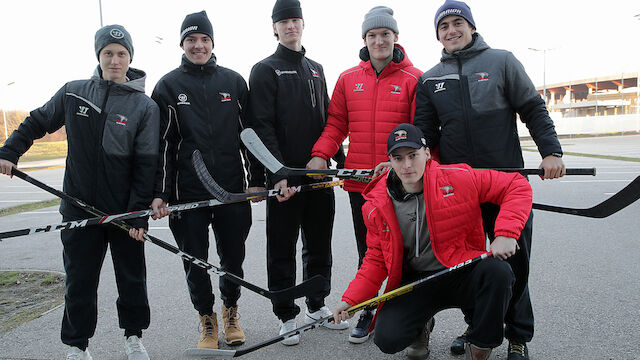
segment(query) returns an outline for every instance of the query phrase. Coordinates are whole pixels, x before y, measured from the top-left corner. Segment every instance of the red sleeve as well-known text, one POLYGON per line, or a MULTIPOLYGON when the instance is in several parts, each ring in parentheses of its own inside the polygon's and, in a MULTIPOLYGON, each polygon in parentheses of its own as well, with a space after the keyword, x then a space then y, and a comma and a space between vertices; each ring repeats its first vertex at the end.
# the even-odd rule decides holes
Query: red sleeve
POLYGON ((344 87, 343 77, 340 77, 334 89, 329 106, 327 123, 321 135, 316 142, 312 150, 312 156, 318 156, 325 159, 331 158, 338 150, 343 141, 348 135, 349 124, 344 87))

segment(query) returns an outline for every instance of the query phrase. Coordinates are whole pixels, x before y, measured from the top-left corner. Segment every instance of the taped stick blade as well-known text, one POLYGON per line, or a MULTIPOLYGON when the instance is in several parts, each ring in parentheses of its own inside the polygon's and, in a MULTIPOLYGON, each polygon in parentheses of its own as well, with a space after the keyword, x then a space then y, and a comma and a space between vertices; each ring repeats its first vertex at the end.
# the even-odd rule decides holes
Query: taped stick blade
POLYGON ((199 150, 194 150, 192 157, 192 163, 199 179, 208 192, 218 200, 224 203, 229 202, 230 198, 230 194, 216 183, 210 174, 205 164, 201 154, 199 150))
POLYGON ((250 152, 271 172, 275 174, 285 166, 278 160, 274 156, 260 139, 254 130, 249 127, 241 132, 240 136, 242 141, 250 152))

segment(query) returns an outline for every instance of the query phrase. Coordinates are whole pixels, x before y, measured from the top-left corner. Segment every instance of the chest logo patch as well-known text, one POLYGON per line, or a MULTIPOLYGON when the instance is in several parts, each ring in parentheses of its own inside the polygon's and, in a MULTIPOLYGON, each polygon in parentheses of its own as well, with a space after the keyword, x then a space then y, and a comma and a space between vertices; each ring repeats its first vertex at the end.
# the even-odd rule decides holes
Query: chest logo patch
POLYGON ((275 72, 277 76, 279 76, 289 74, 297 74, 297 71, 295 70, 282 70, 276 69, 275 72))
POLYGON ((310 68, 311 72, 313 77, 318 78, 320 77, 319 73, 315 70, 312 68, 310 68))
POLYGON ((442 186, 444 187, 440 187, 441 192, 442 190, 443 197, 446 197, 454 195, 454 191, 452 186, 442 186))
POLYGON ((434 93, 440 92, 441 91, 445 91, 446 89, 444 85, 445 85, 445 82, 440 82, 435 84, 435 88, 434 93))
POLYGON ((127 117, 123 115, 119 114, 116 114, 117 118, 116 120, 116 124, 123 126, 126 126, 128 121, 127 117))
POLYGON ((78 110, 76 114, 77 115, 85 117, 89 117, 88 113, 89 107, 83 106, 78 106, 78 110))
POLYGON ((393 89, 391 92, 393 94, 401 94, 401 87, 397 85, 391 85, 393 89))
POLYGON ((179 94, 177 98, 178 100, 177 105, 190 105, 190 102, 188 102, 188 98, 186 94, 182 93, 180 94, 179 94))
POLYGON ((488 81, 489 79, 489 74, 485 72, 479 72, 475 74, 478 76, 477 81, 488 81))
POLYGON ((231 101, 231 95, 229 93, 223 92, 219 92, 219 93, 221 97, 221 102, 226 102, 231 101))
POLYGON ((353 91, 355 92, 359 92, 364 91, 364 83, 356 83, 353 91))

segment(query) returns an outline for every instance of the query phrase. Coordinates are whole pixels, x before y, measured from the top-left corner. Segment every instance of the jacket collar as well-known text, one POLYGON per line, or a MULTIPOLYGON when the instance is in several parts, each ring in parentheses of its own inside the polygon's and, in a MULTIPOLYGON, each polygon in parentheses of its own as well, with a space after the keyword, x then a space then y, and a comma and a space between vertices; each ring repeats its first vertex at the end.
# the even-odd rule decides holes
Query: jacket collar
POLYGON ((124 83, 120 84, 114 83, 110 81, 102 79, 102 71, 99 64, 94 71, 93 75, 91 79, 100 83, 103 84, 111 83, 111 85, 121 89, 133 92, 144 92, 145 90, 146 73, 142 70, 130 67, 129 68, 126 75, 128 80, 124 83))
POLYGON ((441 62, 453 61, 459 58, 462 59, 470 58, 485 50, 490 48, 479 33, 474 33, 472 42, 468 46, 451 54, 447 53, 443 48, 442 53, 441 62))
MULTIPOLYGON (((378 76, 380 77, 384 74, 388 74, 402 68, 413 66, 412 62, 409 59, 404 48, 400 45, 396 43, 394 46, 394 49, 392 61, 386 66, 378 76)), ((370 56, 368 50, 365 45, 360 51, 359 55, 361 60, 360 65, 366 72, 375 75, 375 71, 371 65, 370 56)))
POLYGON ((301 51, 295 51, 290 49, 279 43, 275 53, 275 55, 293 63, 301 63, 306 53, 304 46, 301 51))
POLYGON ((215 71, 217 67, 217 62, 215 54, 212 53, 210 59, 205 64, 199 65, 192 63, 183 53, 182 57, 181 68, 186 72, 198 72, 211 73, 215 71))

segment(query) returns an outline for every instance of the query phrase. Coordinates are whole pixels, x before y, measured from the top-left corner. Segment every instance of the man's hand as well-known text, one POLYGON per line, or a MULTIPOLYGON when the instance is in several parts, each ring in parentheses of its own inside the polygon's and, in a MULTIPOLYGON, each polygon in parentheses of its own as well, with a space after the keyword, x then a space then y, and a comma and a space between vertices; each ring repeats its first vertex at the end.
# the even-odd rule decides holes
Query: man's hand
POLYGON ((11 177, 13 176, 11 172, 12 168, 16 168, 16 164, 13 163, 7 160, 1 159, 0 160, 0 173, 3 174, 8 175, 11 177))
POLYGON ((382 174, 391 168, 391 164, 390 161, 386 161, 388 162, 383 162, 379 164, 375 167, 374 172, 373 178, 374 178, 382 174))
POLYGON ((497 236, 490 246, 490 250, 493 254, 493 256, 501 260, 505 260, 514 255, 518 247, 517 240, 513 238, 502 236, 497 236))
POLYGON ((133 228, 129 230, 129 236, 139 241, 143 242, 145 241, 144 236, 145 233, 146 235, 146 230, 143 228, 135 229, 133 228))
MULTIPOLYGON (((248 193, 252 193, 257 192, 264 191, 267 189, 264 187, 249 187, 243 192, 248 193)), ((265 197, 258 197, 256 198, 252 198, 251 201, 252 202, 256 203, 265 200, 265 197)))
POLYGON ((562 158, 551 155, 549 155, 544 158, 538 168, 544 169, 544 175, 539 176, 542 179, 554 179, 562 177, 566 174, 566 168, 563 162, 562 158))
MULTIPOLYGON (((315 156, 306 164, 306 169, 327 169, 327 161, 321 157, 315 156)), ((319 180, 323 179, 326 176, 320 175, 313 175, 312 178, 319 180)))
POLYGON ((280 194, 276 195, 278 202, 283 202, 287 200, 292 197, 295 193, 292 189, 288 188, 288 184, 287 179, 283 179, 274 185, 274 189, 276 189, 280 190, 280 194))
POLYGON ((346 309, 350 308, 352 306, 346 302, 342 301, 341 302, 333 311, 334 321, 334 323, 339 323, 353 317, 353 315, 346 312, 346 309))
POLYGON ((164 217, 170 214, 170 212, 167 208, 167 203, 163 200, 160 198, 154 198, 151 204, 151 209, 153 210, 154 214, 152 217, 152 219, 156 220, 164 217))

